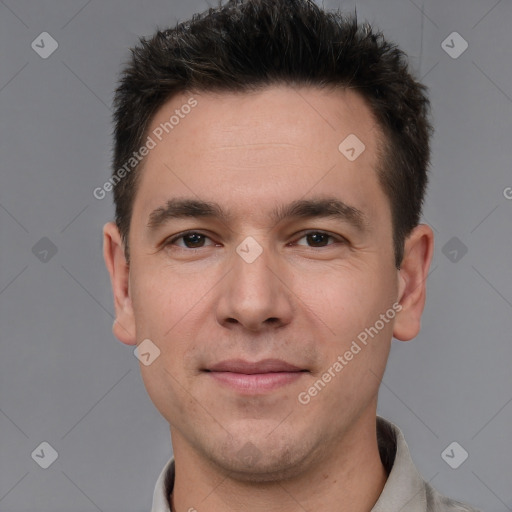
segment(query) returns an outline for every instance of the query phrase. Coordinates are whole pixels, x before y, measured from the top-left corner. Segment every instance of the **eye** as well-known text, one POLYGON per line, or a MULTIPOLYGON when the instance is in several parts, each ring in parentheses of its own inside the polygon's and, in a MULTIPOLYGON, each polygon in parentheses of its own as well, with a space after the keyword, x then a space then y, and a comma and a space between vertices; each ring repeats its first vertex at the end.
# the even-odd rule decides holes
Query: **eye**
POLYGON ((322 247, 326 247, 334 244, 327 244, 328 240, 331 239, 339 243, 346 243, 346 240, 341 237, 336 237, 325 232, 321 231, 311 231, 304 233, 302 237, 296 242, 299 245, 305 245, 297 242, 305 238, 309 246, 315 248, 322 247))
MULTIPOLYGON (((209 245, 205 245, 206 240, 212 240, 204 234, 197 232, 193 231, 189 231, 175 236, 168 240, 164 242, 164 246, 169 246, 173 245, 179 247, 183 249, 198 249, 209 245), (184 244, 177 244, 176 241, 182 241, 184 244)), ((212 243, 210 246, 216 244, 212 243)))
MULTIPOLYGON (((192 250, 217 245, 206 235, 196 231, 188 231, 172 237, 163 243, 164 246, 173 246, 182 249, 188 249, 192 250), (208 245, 207 241, 211 241, 208 245)), ((339 243, 343 244, 348 242, 343 237, 339 236, 335 236, 323 231, 309 231, 303 233, 301 237, 295 243, 298 245, 306 245, 312 248, 317 248, 328 247, 339 243), (306 240, 306 243, 300 243, 301 240, 306 240), (333 243, 329 243, 329 239, 335 242, 333 243)))

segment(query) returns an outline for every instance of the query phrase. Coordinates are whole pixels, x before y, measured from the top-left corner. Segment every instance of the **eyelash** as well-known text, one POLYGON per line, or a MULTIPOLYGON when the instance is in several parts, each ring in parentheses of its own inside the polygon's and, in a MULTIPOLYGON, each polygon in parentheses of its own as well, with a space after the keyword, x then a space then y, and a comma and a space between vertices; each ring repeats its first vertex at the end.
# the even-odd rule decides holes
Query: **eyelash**
MULTIPOLYGON (((316 234, 324 235, 334 240, 338 243, 347 244, 348 242, 345 238, 340 236, 336 236, 324 231, 320 230, 308 230, 301 233, 301 237, 296 240, 301 240, 309 235, 316 234)), ((162 245, 165 247, 173 245, 177 241, 186 237, 190 235, 200 235, 211 240, 208 236, 203 233, 196 231, 190 230, 177 235, 165 241, 162 245)), ((180 249, 188 251, 192 251, 202 249, 205 247, 192 248, 176 246, 180 249)), ((316 247, 306 246, 312 249, 324 249, 335 244, 329 244, 328 246, 320 247, 316 247)))

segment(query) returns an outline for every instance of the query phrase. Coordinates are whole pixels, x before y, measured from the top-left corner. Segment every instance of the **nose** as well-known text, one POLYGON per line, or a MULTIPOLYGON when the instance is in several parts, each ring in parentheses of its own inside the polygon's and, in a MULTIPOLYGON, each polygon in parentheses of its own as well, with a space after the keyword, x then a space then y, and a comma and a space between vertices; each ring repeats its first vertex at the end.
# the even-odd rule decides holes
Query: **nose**
POLYGON ((217 321, 221 325, 232 329, 236 326, 254 332, 282 327, 290 323, 294 312, 291 282, 284 262, 278 261, 278 256, 271 254, 270 249, 265 249, 253 260, 244 256, 243 252, 233 254, 231 261, 231 269, 222 281, 216 308, 217 321))

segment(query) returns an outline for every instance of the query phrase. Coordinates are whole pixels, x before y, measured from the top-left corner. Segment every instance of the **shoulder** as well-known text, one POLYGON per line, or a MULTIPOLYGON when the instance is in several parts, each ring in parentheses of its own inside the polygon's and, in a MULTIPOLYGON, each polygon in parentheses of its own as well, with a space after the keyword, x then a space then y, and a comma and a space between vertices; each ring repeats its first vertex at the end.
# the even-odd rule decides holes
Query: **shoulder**
POLYGON ((426 508, 427 512, 481 512, 481 511, 466 504, 444 496, 439 493, 429 484, 425 483, 427 507, 426 508))

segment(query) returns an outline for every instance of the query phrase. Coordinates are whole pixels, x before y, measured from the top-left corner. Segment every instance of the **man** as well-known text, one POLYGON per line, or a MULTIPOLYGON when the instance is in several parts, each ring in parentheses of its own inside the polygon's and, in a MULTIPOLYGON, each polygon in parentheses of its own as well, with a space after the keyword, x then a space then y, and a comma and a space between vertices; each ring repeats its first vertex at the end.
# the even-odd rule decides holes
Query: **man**
POLYGON ((417 336, 425 300, 425 284, 433 251, 433 230, 419 222, 427 180, 431 127, 426 89, 409 75, 405 55, 368 26, 324 11, 308 0, 235 0, 144 41, 135 49, 116 92, 114 171, 112 177, 117 220, 104 227, 104 255, 112 282, 116 313, 113 332, 125 344, 138 346, 143 381, 154 404, 169 423, 174 455, 157 479, 152 512, 177 511, 409 511, 472 511, 470 507, 441 496, 416 472, 400 429, 376 415, 379 384, 384 372, 392 337, 405 341, 417 336))

